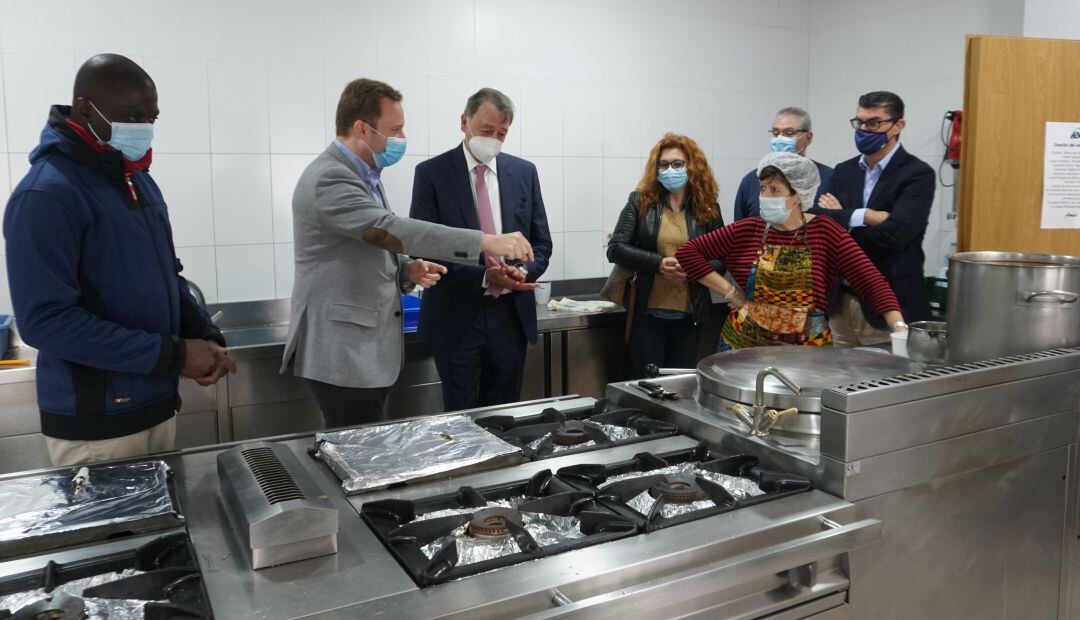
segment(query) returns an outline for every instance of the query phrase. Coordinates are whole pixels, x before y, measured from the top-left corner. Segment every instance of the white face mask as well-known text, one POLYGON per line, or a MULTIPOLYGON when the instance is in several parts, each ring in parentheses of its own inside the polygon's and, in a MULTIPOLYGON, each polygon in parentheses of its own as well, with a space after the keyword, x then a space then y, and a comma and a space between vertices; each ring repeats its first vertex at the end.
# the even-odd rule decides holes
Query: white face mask
POLYGON ((503 142, 495 138, 486 137, 473 135, 468 141, 468 146, 470 151, 475 158, 483 164, 487 164, 501 152, 503 142))
POLYGON ((787 207, 787 198, 783 197, 760 197, 759 200, 760 207, 759 212, 762 219, 768 223, 773 224, 781 224, 785 222, 790 214, 793 207, 787 207))

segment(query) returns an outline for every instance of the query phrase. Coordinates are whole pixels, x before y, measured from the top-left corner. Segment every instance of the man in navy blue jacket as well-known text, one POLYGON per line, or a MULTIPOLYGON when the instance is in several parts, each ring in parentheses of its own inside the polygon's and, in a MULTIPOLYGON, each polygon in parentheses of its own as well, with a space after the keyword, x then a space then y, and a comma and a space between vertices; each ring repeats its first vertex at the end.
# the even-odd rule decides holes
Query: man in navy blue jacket
MULTIPOLYGON (((903 100, 893 92, 877 91, 860 96, 856 117, 851 120, 857 149, 863 154, 838 164, 830 181, 824 184, 822 195, 814 212, 832 217, 846 227, 889 283, 899 301, 904 319, 911 322, 930 319, 930 311, 923 272, 925 258, 922 247, 936 187, 933 168, 910 154, 900 145, 899 136, 905 125, 903 100)), ((895 327, 884 324, 843 282, 830 303, 830 323, 834 344, 842 346, 856 346, 889 342, 889 331, 895 327)))
MULTIPOLYGON (((770 152, 792 152, 805 157, 807 149, 813 141, 812 121, 809 114, 804 109, 796 107, 785 107, 778 111, 769 132, 771 136, 770 152)), ((760 215, 759 197, 761 188, 756 167, 744 176, 737 190, 734 205, 734 221, 760 215)), ((832 174, 833 169, 815 160, 821 181, 818 196, 820 196, 820 187, 824 187, 832 174)))
POLYGON ((166 206, 160 191, 148 172, 153 124, 159 114, 155 84, 140 66, 123 56, 104 54, 90 58, 76 74, 72 106, 53 106, 38 147, 29 155, 33 167, 12 193, 3 219, 11 297, 22 338, 38 350, 37 387, 41 424, 53 464, 61 465, 117 459, 173 449, 176 413, 179 407, 178 376, 190 377, 203 385, 213 384, 236 366, 228 357, 223 337, 189 290, 176 257, 166 206))
POLYGON ((485 257, 475 265, 448 264, 440 286, 424 291, 419 324, 419 337, 432 348, 442 383, 445 410, 451 411, 519 401, 527 343, 538 341, 534 293, 535 281, 547 268, 552 245, 536 168, 527 161, 499 152, 515 113, 511 100, 498 90, 483 88, 468 99, 461 121, 464 143, 416 167, 410 217, 455 227, 477 229, 490 234, 521 232, 533 246, 534 261, 515 266, 499 263, 495 257, 485 257))

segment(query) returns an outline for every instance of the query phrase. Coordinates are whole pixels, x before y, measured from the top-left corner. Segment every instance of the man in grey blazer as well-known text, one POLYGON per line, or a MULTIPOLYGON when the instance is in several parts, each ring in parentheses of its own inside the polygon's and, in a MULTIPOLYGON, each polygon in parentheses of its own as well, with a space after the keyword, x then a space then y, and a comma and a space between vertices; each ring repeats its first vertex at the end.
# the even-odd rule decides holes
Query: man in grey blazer
POLYGON ((382 169, 399 161, 405 152, 404 119, 401 94, 388 84, 361 78, 346 85, 336 109, 336 140, 303 171, 293 195, 295 279, 292 296, 292 312, 281 372, 291 372, 307 380, 321 408, 327 428, 384 420, 386 396, 397 378, 403 363, 402 307, 399 295, 416 285, 433 286, 447 269, 442 265, 405 256, 409 254, 469 264, 478 262, 481 252, 514 260, 534 260, 531 246, 520 233, 493 235, 398 217, 391 211, 379 177, 382 169))

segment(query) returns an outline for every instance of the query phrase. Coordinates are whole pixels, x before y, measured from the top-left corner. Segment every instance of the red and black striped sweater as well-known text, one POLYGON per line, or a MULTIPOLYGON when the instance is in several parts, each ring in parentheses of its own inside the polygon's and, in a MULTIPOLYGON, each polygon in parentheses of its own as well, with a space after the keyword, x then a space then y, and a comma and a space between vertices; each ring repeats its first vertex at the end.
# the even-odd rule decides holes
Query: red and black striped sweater
MULTIPOLYGON (((846 279, 859 297, 867 301, 872 309, 879 315, 891 310, 900 311, 899 303, 887 282, 847 231, 832 219, 818 216, 812 219, 805 225, 806 243, 796 231, 778 231, 775 226, 769 229, 767 243, 796 247, 810 247, 812 254, 812 271, 814 306, 823 311, 827 311, 829 290, 840 277, 846 279)), ((762 244, 766 224, 760 217, 751 217, 738 221, 688 242, 677 249, 676 258, 691 281, 697 281, 713 271, 708 260, 720 260, 725 263, 739 285, 745 290, 751 267, 762 244)))

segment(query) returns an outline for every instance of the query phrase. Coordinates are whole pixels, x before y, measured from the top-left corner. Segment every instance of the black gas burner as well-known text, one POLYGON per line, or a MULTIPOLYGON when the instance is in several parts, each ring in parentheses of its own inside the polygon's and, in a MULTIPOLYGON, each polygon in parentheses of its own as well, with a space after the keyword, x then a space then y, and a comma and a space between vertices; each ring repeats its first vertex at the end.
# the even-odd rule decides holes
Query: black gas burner
POLYGON ((360 514, 419 586, 426 586, 633 535, 639 531, 638 520, 627 514, 622 514, 596 501, 592 492, 580 490, 545 469, 528 480, 478 489, 463 486, 457 492, 414 501, 384 500, 364 503, 360 514))
POLYGON ((757 458, 749 455, 714 453, 704 442, 693 448, 659 454, 639 453, 629 460, 606 465, 584 464, 565 467, 557 471, 557 478, 582 491, 591 491, 600 503, 627 517, 636 519, 642 531, 651 531, 811 490, 811 481, 803 476, 775 471, 761 464, 757 458))
POLYGON ((590 431, 594 434, 600 430, 598 426, 594 424, 590 426, 588 422, 577 420, 568 420, 555 427, 551 432, 552 441, 555 445, 564 446, 573 446, 585 443, 591 440, 590 431))
POLYGON ((712 453, 703 443, 697 447, 660 454, 641 453, 628 460, 609 464, 584 464, 540 472, 527 480, 481 488, 461 487, 457 492, 412 501, 392 499, 364 503, 360 514, 419 586, 427 586, 567 551, 632 536, 807 491, 812 487, 808 479, 767 469, 753 456, 712 453))
POLYGON ((687 504, 708 499, 708 495, 701 487, 694 476, 684 475, 663 476, 663 479, 655 483, 648 491, 652 497, 657 498, 661 497, 669 503, 680 504, 687 504))
POLYGON ((467 527, 467 533, 474 538, 491 539, 507 538, 510 534, 510 527, 515 526, 519 528, 523 526, 523 517, 519 510, 497 507, 478 510, 473 513, 467 527))
POLYGON ((125 601, 149 601, 143 608, 143 617, 148 620, 195 620, 212 618, 207 595, 187 535, 181 532, 156 538, 135 549, 61 564, 49 560, 41 569, 0 580, 0 601, 21 593, 30 593, 19 607, 7 610, 0 604, 0 618, 14 618, 81 619, 94 608, 121 604, 125 601), (77 588, 79 593, 73 593, 63 586, 111 574, 116 572, 115 579, 77 588))
POLYGON ((478 418, 475 422, 509 443, 521 448, 525 455, 534 460, 627 444, 679 434, 676 425, 653 418, 638 409, 616 407, 604 398, 591 406, 560 411, 551 407, 536 415, 519 417, 498 415, 478 418))

